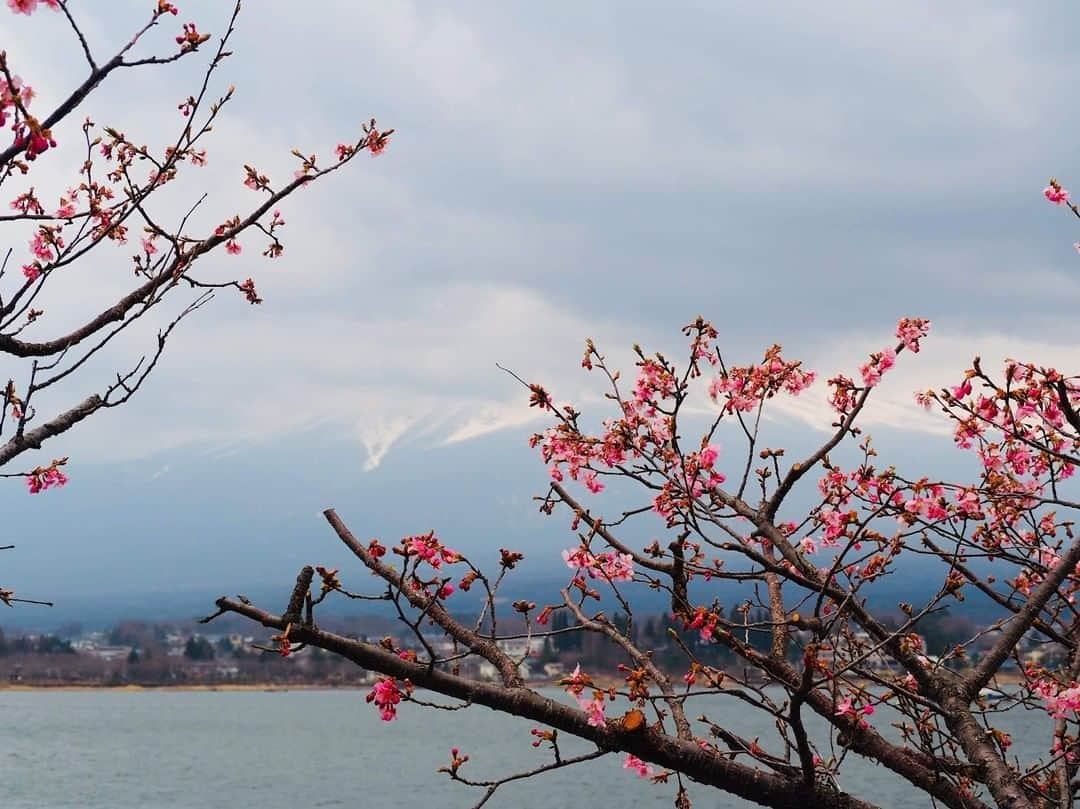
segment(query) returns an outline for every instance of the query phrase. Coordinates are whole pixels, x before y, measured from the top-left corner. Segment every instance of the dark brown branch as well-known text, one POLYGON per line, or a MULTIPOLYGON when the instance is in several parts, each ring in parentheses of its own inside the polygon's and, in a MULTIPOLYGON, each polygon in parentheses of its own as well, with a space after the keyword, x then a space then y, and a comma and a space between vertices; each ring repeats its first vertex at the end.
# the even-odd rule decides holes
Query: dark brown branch
MULTIPOLYGON (((924 537, 922 541, 931 551, 964 576, 967 581, 996 603, 1014 613, 1018 613, 1023 606, 1016 603, 1000 593, 975 573, 929 539, 924 537)), ((1032 622, 1032 626, 1052 640, 1069 648, 1077 647, 1076 642, 1065 637, 1052 626, 1041 619, 1036 617, 1032 622)))
POLYGON ((1080 434, 1080 416, 1072 405, 1069 396, 1069 392, 1064 380, 1058 380, 1055 385, 1055 389, 1058 395, 1059 405, 1064 416, 1070 425, 1080 434))
POLYGON ((301 624, 301 613, 306 597, 309 593, 315 570, 310 566, 304 566, 298 576, 283 617, 289 624, 301 624))
MULTIPOLYGON (((500 685, 470 680, 403 659, 378 646, 347 638, 312 627, 294 627, 289 638, 342 656, 367 669, 400 679, 408 679, 416 686, 546 725, 595 743, 604 750, 619 750, 760 804, 778 809, 876 809, 875 805, 821 784, 807 789, 801 782, 729 761, 723 756, 694 743, 670 737, 652 728, 645 728, 632 732, 622 731, 620 722, 610 721, 603 727, 591 726, 584 712, 543 696, 526 688, 507 688, 500 685)), ((287 625, 283 618, 228 598, 220 598, 216 603, 219 609, 243 615, 267 627, 282 630, 287 625)))
POLYGON ((564 503, 579 516, 583 522, 613 548, 622 553, 631 555, 637 565, 662 573, 671 574, 674 567, 671 563, 659 562, 631 549, 623 543, 606 528, 601 521, 593 517, 561 484, 553 481, 550 485, 564 503))
MULTIPOLYGON (((941 777, 942 763, 918 751, 895 745, 887 740, 871 727, 862 728, 856 719, 837 716, 833 696, 813 688, 803 696, 805 704, 848 736, 850 748, 857 753, 886 767, 953 809, 987 809, 986 805, 963 794, 953 784, 941 777)), ((756 668, 765 672, 797 694, 803 686, 803 676, 784 660, 773 658, 741 645, 731 635, 722 635, 720 639, 756 668)))
POLYGON ((681 700, 677 698, 667 675, 660 671, 648 656, 640 651, 624 636, 602 616, 590 620, 573 601, 568 591, 564 588, 561 592, 564 602, 580 624, 590 631, 605 635, 623 649, 635 664, 646 671, 664 696, 673 718, 679 739, 693 740, 693 734, 685 713, 681 700))
POLYGON ((1031 627, 1035 619, 1046 604, 1058 591, 1059 586, 1074 572, 1080 560, 1080 540, 1075 540, 1053 569, 1030 595, 1022 608, 1010 619, 995 644, 983 657, 975 670, 963 679, 968 699, 973 699, 992 678, 1023 636, 1031 627))
POLYGON ((413 607, 421 610, 453 638, 489 661, 497 668, 505 685, 512 688, 523 688, 523 681, 514 661, 499 648, 494 641, 479 635, 455 620, 435 598, 417 590, 406 581, 404 576, 393 568, 380 562, 354 536, 333 509, 327 509, 323 514, 343 543, 370 569, 402 593, 413 607))
MULTIPOLYGON (((807 459, 792 466, 764 508, 764 515, 771 520, 775 515, 786 496, 800 479, 842 441, 849 432, 856 418, 866 404, 872 388, 867 386, 860 394, 854 405, 841 421, 835 433, 807 459)), ((895 348, 898 355, 906 348, 902 342, 895 348)))
POLYGON ((1035 809, 1035 805, 1023 791, 1017 775, 1002 758, 993 739, 972 715, 969 708, 970 697, 962 685, 949 688, 943 699, 944 717, 947 726, 959 741, 968 759, 978 768, 980 781, 986 784, 995 801, 1001 809, 1035 809))
POLYGON ((486 787, 486 791, 480 801, 473 805, 473 809, 481 809, 502 785, 589 761, 594 760, 608 754, 608 750, 598 750, 568 759, 559 759, 551 763, 495 780, 483 781, 476 781, 462 777, 455 771, 450 771, 450 776, 454 781, 473 787, 486 787))
POLYGON ((23 434, 14 436, 0 447, 0 467, 28 449, 39 449, 46 440, 66 431, 104 406, 104 399, 95 393, 76 406, 34 429, 23 434))

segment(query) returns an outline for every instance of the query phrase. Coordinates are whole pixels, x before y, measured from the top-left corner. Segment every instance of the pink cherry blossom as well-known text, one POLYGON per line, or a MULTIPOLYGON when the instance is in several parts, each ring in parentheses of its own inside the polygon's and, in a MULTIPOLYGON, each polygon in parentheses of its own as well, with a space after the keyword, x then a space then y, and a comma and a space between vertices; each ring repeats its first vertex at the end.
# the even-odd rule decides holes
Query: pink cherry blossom
POLYGON ((61 197, 59 206, 53 215, 57 218, 71 218, 76 214, 77 210, 74 197, 61 197))
POLYGON ((14 12, 29 15, 35 11, 37 6, 38 0, 8 0, 8 7, 14 12))
POLYGON ((651 777, 653 774, 653 768, 641 759, 631 754, 627 754, 625 761, 624 759, 623 769, 636 771, 639 777, 651 777))
POLYGON ((633 577, 633 557, 629 554, 613 552, 601 555, 601 571, 605 578, 615 581, 631 581, 633 577))
POLYGON ((1069 200, 1070 196, 1069 192, 1058 184, 1053 182, 1044 189, 1043 193, 1047 200, 1057 205, 1061 205, 1065 203, 1069 200))
POLYGON ((1033 691, 1044 700, 1047 711, 1056 719, 1062 719, 1080 711, 1080 686, 1074 685, 1068 688, 1059 690, 1057 684, 1047 680, 1041 680, 1034 684, 1033 691))
POLYGON ((385 678, 378 681, 365 698, 366 702, 373 703, 379 712, 380 719, 385 722, 392 721, 397 718, 397 706, 400 702, 402 695, 396 681, 392 678, 385 678))
POLYGON ((579 700, 579 706, 586 714, 588 718, 588 725, 595 727, 605 727, 605 715, 606 701, 601 697, 595 697, 591 700, 579 700))
POLYGON ((562 557, 570 569, 588 569, 591 564, 591 560, 587 551, 581 547, 573 549, 567 549, 562 551, 562 557))
MULTIPOLYGON (((51 261, 53 258, 53 247, 47 238, 47 232, 43 229, 37 232, 30 243, 30 248, 36 258, 43 261, 51 261)), ((58 246, 63 243, 58 241, 58 246)))
POLYGON ((922 318, 903 318, 898 323, 896 335, 904 344, 907 349, 913 353, 918 353, 920 349, 919 340, 929 334, 930 321, 922 318))
POLYGON ((719 620, 716 614, 709 610, 703 607, 698 607, 689 621, 684 621, 684 629, 691 629, 698 630, 702 642, 707 643, 712 642, 719 620))
POLYGON ((579 663, 569 677, 565 681, 565 687, 567 692, 576 698, 581 695, 585 687, 591 685, 591 678, 586 674, 582 672, 579 663))
POLYGON ((878 384, 884 373, 894 367, 896 359, 896 351, 889 346, 881 351, 871 355, 869 362, 859 367, 865 387, 872 387, 878 384))
POLYGON ((699 462, 702 467, 708 468, 712 468, 719 456, 720 448, 714 445, 707 445, 699 454, 699 462))
POLYGON ((367 147, 372 157, 380 155, 386 148, 388 144, 390 133, 381 133, 376 129, 372 128, 369 133, 366 142, 367 147))
POLYGON ((26 476, 29 494, 36 494, 48 489, 62 487, 68 482, 68 478, 56 465, 60 462, 55 462, 51 467, 38 469, 26 476))
POLYGON ((953 397, 959 399, 971 395, 972 391, 972 387, 970 378, 966 378, 958 385, 950 387, 950 391, 953 397))
POLYGON ((603 578, 612 582, 631 581, 633 577, 633 555, 612 551, 604 552, 594 556, 584 546, 573 549, 563 550, 561 555, 569 568, 576 570, 586 570, 590 578, 603 578))
POLYGON ((796 396, 814 383, 817 374, 801 369, 801 362, 784 360, 781 355, 781 346, 775 345, 766 351, 763 361, 758 366, 733 367, 709 384, 709 395, 715 402, 725 398, 723 409, 725 413, 749 412, 758 407, 759 403, 783 391, 796 396))
POLYGON ((428 534, 404 538, 403 544, 406 555, 416 556, 421 560, 426 562, 435 569, 439 569, 443 563, 453 564, 460 560, 459 553, 443 545, 432 531, 428 534))
POLYGON ((598 481, 596 473, 592 471, 587 471, 582 476, 582 482, 589 491, 593 493, 598 493, 604 489, 604 484, 598 481))

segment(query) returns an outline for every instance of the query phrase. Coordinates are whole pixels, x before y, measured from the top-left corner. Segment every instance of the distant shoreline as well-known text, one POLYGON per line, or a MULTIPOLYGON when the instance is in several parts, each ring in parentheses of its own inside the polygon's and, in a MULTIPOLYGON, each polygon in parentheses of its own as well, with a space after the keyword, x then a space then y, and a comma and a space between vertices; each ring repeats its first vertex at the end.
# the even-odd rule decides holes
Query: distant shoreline
POLYGON ((238 692, 243 691, 256 691, 271 692, 295 690, 318 691, 343 690, 357 690, 367 687, 359 684, 348 684, 344 685, 292 683, 288 684, 220 684, 216 685, 204 684, 125 684, 113 685, 104 683, 98 684, 56 683, 2 683, 0 687, 0 692, 58 691, 69 692, 94 691, 102 690, 124 692, 163 691, 207 692, 224 691, 238 692))
MULTIPOLYGON (((371 683, 259 683, 183 684, 144 684, 72 683, 20 683, 0 682, 0 692, 60 691, 65 692, 98 691, 136 692, 163 691, 188 692, 261 692, 362 690, 370 688, 371 683)), ((1024 682, 1023 676, 1017 672, 999 672, 995 679, 997 687, 1016 687, 1024 682)), ((605 690, 609 687, 619 688, 625 683, 615 678, 597 678, 596 686, 605 690)), ((560 687, 558 681, 532 681, 530 686, 538 688, 560 687)), ((874 683, 865 681, 862 687, 874 687, 874 683)))

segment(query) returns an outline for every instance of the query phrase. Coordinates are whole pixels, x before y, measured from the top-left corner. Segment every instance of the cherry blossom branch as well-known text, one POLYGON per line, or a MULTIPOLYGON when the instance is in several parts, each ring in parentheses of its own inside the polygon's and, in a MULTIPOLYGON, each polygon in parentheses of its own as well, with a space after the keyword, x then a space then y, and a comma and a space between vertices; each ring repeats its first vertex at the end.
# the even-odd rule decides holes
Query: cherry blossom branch
POLYGON ((40 449, 45 441, 68 430, 97 411, 104 405, 104 401, 100 395, 93 394, 72 408, 58 415, 51 420, 23 434, 17 434, 0 446, 0 465, 5 464, 23 452, 32 449, 40 449))
MULTIPOLYGON (((41 121, 41 128, 47 130, 52 128, 80 106, 83 101, 113 72, 120 67, 130 67, 145 64, 167 64, 191 53, 196 49, 182 50, 170 57, 155 59, 146 59, 133 62, 124 62, 124 56, 157 22, 163 12, 155 10, 150 22, 138 31, 120 51, 104 64, 93 69, 85 81, 70 93, 72 94, 41 121)), ((4 167, 28 149, 28 143, 17 141, 0 152, 0 167, 4 167)), ((0 65, 7 71, 6 54, 0 53, 0 65)), ((90 58, 88 50, 86 56, 90 58)))
POLYGON ((494 780, 477 781, 464 778, 458 772, 458 768, 441 768, 452 780, 467 786, 481 788, 486 788, 483 796, 472 808, 479 809, 487 803, 494 795, 497 789, 505 784, 539 775, 556 770, 595 760, 609 754, 610 751, 601 749, 567 759, 560 759, 545 765, 494 780))
POLYGON ((60 0, 59 5, 62 12, 68 21, 79 42, 88 64, 92 72, 97 70, 97 65, 93 57, 85 37, 68 8, 68 4, 66 0, 60 0))
MULTIPOLYGON (((375 645, 337 635, 315 627, 293 626, 289 638, 341 655, 361 666, 445 695, 534 721, 595 743, 604 750, 620 750, 667 768, 681 772, 696 780, 766 806, 788 808, 805 805, 807 799, 823 809, 875 809, 875 805, 816 783, 808 792, 799 782, 732 762, 691 742, 675 739, 650 728, 624 732, 618 722, 612 722, 600 727, 590 725, 585 713, 524 688, 513 688, 467 679, 409 661, 375 645)), ((219 610, 241 614, 269 628, 283 630, 287 624, 284 618, 229 598, 221 598, 216 601, 219 610)))
MULTIPOLYGON (((1013 613, 1018 613, 1023 607, 1000 593, 972 571, 969 567, 955 560, 950 560, 950 568, 960 572, 966 580, 998 604, 1013 613)), ((1078 647, 1076 641, 1067 638, 1036 615, 1032 621, 1031 625, 1050 638, 1068 648, 1078 647)), ((948 558, 948 554, 925 536, 922 541, 933 553, 944 560, 948 558)))
POLYGON ((692 740, 693 734, 683 708, 682 701, 676 697, 670 679, 654 665, 650 658, 639 650, 602 615, 589 619, 573 601, 568 591, 564 588, 561 593, 564 602, 580 624, 588 630, 606 636, 623 649, 636 665, 645 670, 664 696, 666 703, 670 709, 679 739, 692 740))
POLYGON ((513 660, 507 655, 491 640, 480 636, 452 618, 446 610, 436 599, 413 588, 401 573, 381 562, 355 538, 333 509, 327 509, 323 514, 340 539, 366 567, 386 581, 403 594, 412 606, 423 611, 452 637, 489 661, 498 669, 505 685, 511 688, 520 688, 523 684, 521 676, 513 660))
POLYGON ((1032 625, 1039 613, 1050 599, 1057 594, 1059 586, 1074 573, 1080 561, 1080 539, 1073 543, 1048 575, 1028 598, 1024 606, 1011 617, 992 648, 986 653, 978 665, 964 680, 969 698, 973 698, 991 679, 1022 637, 1032 625))
POLYGON ((601 521, 593 517, 560 483, 552 481, 549 486, 559 497, 593 532, 601 537, 610 546, 620 552, 632 556, 636 564, 651 570, 667 574, 672 574, 675 566, 671 563, 658 562, 635 551, 615 537, 601 521))
MULTIPOLYGON (((763 517, 772 520, 787 495, 799 480, 837 446, 849 432, 856 419, 864 407, 873 388, 867 387, 859 395, 854 406, 842 419, 835 433, 811 455, 803 461, 794 463, 763 509, 763 517)), ((896 349, 897 353, 904 349, 902 342, 896 349)))
POLYGON ((488 597, 476 630, 468 630, 447 610, 451 579, 439 565, 464 562, 431 535, 405 538, 393 551, 406 560, 400 570, 379 560, 387 550, 376 541, 364 547, 341 524, 333 527, 364 565, 388 584, 402 620, 429 654, 428 662, 389 641, 379 652, 397 656, 392 663, 351 657, 384 675, 368 696, 387 720, 417 685, 476 704, 500 698, 498 708, 567 732, 692 778, 711 783, 682 743, 729 764, 723 789, 742 795, 749 776, 761 780, 752 798, 770 806, 793 798, 800 805, 825 805, 821 790, 838 797, 837 780, 850 753, 862 755, 900 775, 916 789, 951 809, 1045 806, 1047 795, 1057 803, 1075 776, 1060 751, 1022 771, 1008 759, 1009 736, 992 724, 995 713, 1011 708, 1073 714, 1080 709, 1080 690, 1064 668, 1053 673, 1021 658, 1023 637, 1034 627, 1056 651, 1075 649, 1073 628, 1079 625, 1080 542, 1073 539, 1073 521, 1052 511, 1076 507, 1057 487, 1071 475, 1074 434, 1065 429, 1080 390, 1071 379, 1056 387, 1056 371, 1009 365, 1009 385, 996 386, 976 367, 966 378, 984 380, 992 394, 963 400, 971 386, 938 398, 956 424, 959 445, 978 448, 985 469, 974 485, 937 483, 878 465, 869 438, 861 441, 858 467, 845 472, 827 456, 855 427, 873 387, 905 348, 915 352, 929 322, 905 318, 896 328, 902 344, 870 355, 860 387, 845 376, 833 378, 832 406, 843 415, 827 442, 781 475, 782 450, 762 450, 763 467, 752 470, 761 489, 760 503, 743 496, 752 466, 738 462, 738 492, 726 490, 713 437, 723 416, 735 414, 754 451, 760 436, 742 418, 779 393, 799 394, 814 377, 772 347, 758 366, 726 367, 706 343, 715 330, 700 320, 690 327, 691 359, 684 370, 635 346, 639 372, 632 391, 620 391, 619 380, 590 341, 583 365, 601 370, 619 414, 591 436, 573 406, 556 407, 543 387, 529 384, 530 404, 552 412, 554 425, 533 438, 553 479, 538 503, 545 514, 567 505, 578 547, 563 553, 574 573, 558 607, 546 606, 537 623, 569 613, 579 630, 604 635, 631 659, 633 667, 619 666, 626 685, 600 689, 580 667, 560 682, 576 700, 586 726, 567 731, 565 717, 531 714, 533 692, 504 675, 519 662, 508 655, 487 697, 438 681, 432 642, 419 634, 419 620, 433 619, 453 643, 450 661, 472 654, 496 663, 480 645, 514 636, 532 640, 535 603, 515 601, 525 633, 480 632, 495 592, 471 561, 460 587, 482 581, 488 597), (774 741, 747 740, 711 722, 727 750, 694 738, 684 715, 688 700, 732 697, 775 724, 774 741), (971 583, 1008 613, 932 652, 918 633, 971 583), (870 599, 878 581, 901 570, 905 554, 936 559, 943 573, 939 587, 918 606, 901 602, 899 620, 870 599), (634 631, 634 588, 670 593, 673 607, 663 646, 648 651, 634 631), (721 369, 708 388, 721 413, 698 441, 682 408, 706 362, 721 369), (643 495, 611 523, 572 490, 574 481, 598 497, 609 483, 625 483, 643 495), (1026 683, 1008 705, 988 706, 979 694, 1011 656, 1020 666, 1026 683), (778 510, 813 467, 821 469, 820 498, 801 519, 779 522, 778 510), (651 512, 661 519, 665 533, 644 548, 627 540, 630 523, 651 512), (1005 596, 972 566, 983 557, 1019 571, 1005 596), (587 610, 588 599, 602 599, 593 581, 608 584, 626 623, 587 610), (889 740, 869 719, 880 705, 899 712, 901 741, 889 740), (715 580, 743 586, 732 602, 702 595, 715 580), (828 723, 827 745, 813 743, 807 728, 807 709, 828 723), (622 719, 607 719, 604 706, 619 698, 632 704, 622 719), (675 744, 679 761, 669 764, 660 749, 675 744), (684 664, 686 690, 673 688, 675 675, 684 664), (643 711, 655 712, 657 721, 647 728, 643 711))

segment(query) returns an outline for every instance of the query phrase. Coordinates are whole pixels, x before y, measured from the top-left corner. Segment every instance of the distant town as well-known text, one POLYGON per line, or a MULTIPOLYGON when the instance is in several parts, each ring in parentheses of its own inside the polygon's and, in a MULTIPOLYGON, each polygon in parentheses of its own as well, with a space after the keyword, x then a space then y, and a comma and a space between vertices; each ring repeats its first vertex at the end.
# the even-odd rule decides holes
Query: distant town
MULTIPOLYGON (((112 687, 130 685, 150 687, 285 686, 353 687, 371 683, 375 676, 352 663, 317 649, 304 649, 284 658, 268 638, 273 633, 228 617, 209 626, 190 622, 161 622, 125 621, 103 630, 86 630, 74 623, 47 635, 0 628, 0 687, 112 687)), ((536 683, 555 682, 577 664, 590 671, 610 671, 623 660, 622 651, 605 638, 592 633, 561 633, 549 638, 525 635, 524 626, 500 625, 500 632, 510 636, 498 644, 518 662, 522 678, 536 683)), ((677 673, 686 670, 686 657, 680 646, 690 647, 700 662, 722 669, 735 663, 721 646, 700 644, 694 632, 677 632, 679 643, 671 642, 668 616, 651 616, 630 627, 635 640, 654 651, 654 659, 661 667, 677 673)), ((400 635, 401 625, 382 616, 357 616, 332 620, 327 628, 344 635, 378 642, 388 637, 395 648, 426 653, 418 638, 400 635)), ((927 655, 939 655, 956 643, 971 637, 976 631, 969 618, 945 615, 920 627, 927 655)), ((453 666, 461 676, 491 681, 498 675, 494 667, 483 659, 473 656, 455 660, 453 666)), ((458 651, 448 639, 434 632, 423 640, 442 658, 456 657, 458 651)), ((1051 666, 1037 637, 1030 638, 1022 648, 1025 659, 1051 666)), ((768 648, 768 634, 751 630, 746 634, 750 642, 768 648)), ((566 629, 565 617, 557 613, 551 629, 566 629)), ((968 653, 978 656, 977 646, 968 653)), ((616 615, 616 624, 626 617, 616 615)))

